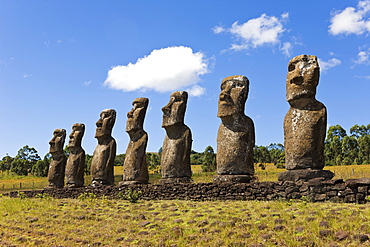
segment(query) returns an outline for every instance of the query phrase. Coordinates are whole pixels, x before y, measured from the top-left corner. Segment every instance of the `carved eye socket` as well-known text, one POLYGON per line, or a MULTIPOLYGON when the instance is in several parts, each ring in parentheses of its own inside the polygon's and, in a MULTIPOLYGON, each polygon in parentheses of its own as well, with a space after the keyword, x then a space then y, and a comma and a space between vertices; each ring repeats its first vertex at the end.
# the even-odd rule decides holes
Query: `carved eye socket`
POLYGON ((245 86, 243 84, 239 82, 239 83, 236 84, 235 87, 240 87, 238 88, 243 87, 245 86))
POLYGON ((290 64, 288 67, 288 71, 290 72, 294 70, 295 68, 295 64, 290 64))

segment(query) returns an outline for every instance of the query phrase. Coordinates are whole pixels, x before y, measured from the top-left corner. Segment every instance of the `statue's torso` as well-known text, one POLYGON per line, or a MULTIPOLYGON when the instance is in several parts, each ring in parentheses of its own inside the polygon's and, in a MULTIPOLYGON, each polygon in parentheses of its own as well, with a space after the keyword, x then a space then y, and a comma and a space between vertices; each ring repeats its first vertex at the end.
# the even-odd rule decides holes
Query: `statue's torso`
POLYGON ((191 177, 190 157, 192 138, 190 129, 186 125, 182 132, 178 134, 178 138, 170 138, 167 134, 165 138, 162 149, 161 162, 161 168, 162 178, 172 178, 191 177))
POLYGON ((322 104, 322 108, 317 110, 303 110, 291 107, 285 117, 284 122, 284 144, 286 160, 286 169, 290 170, 311 168, 314 169, 322 169, 324 166, 324 144, 326 129, 326 109, 322 104))
POLYGON ((237 129, 239 130, 233 130, 232 127, 228 127, 221 123, 218 131, 217 142, 217 175, 236 175, 247 174, 254 175, 253 153, 253 149, 255 141, 254 138, 254 128, 253 121, 248 117, 244 116, 243 122, 238 124, 243 125, 237 129))
POLYGON ((64 185, 65 169, 67 160, 66 156, 62 155, 59 159, 52 159, 49 165, 48 178, 49 186, 54 187, 52 186, 59 187, 63 187, 64 185))
POLYGON ((137 141, 130 140, 126 153, 124 164, 124 170, 123 181, 143 181, 147 182, 149 179, 148 171, 146 161, 146 149, 148 138, 147 133, 143 134, 137 141))
POLYGON ((114 161, 116 154, 116 143, 114 139, 112 137, 112 140, 106 145, 102 145, 98 144, 94 152, 91 164, 91 170, 92 180, 100 180, 105 182, 106 183, 113 183, 114 177, 113 171, 114 167, 114 161))
POLYGON ((82 186, 84 181, 84 177, 85 159, 85 152, 83 149, 82 151, 77 153, 78 154, 74 154, 71 152, 68 158, 66 166, 65 176, 66 180, 66 184, 74 184, 82 186))

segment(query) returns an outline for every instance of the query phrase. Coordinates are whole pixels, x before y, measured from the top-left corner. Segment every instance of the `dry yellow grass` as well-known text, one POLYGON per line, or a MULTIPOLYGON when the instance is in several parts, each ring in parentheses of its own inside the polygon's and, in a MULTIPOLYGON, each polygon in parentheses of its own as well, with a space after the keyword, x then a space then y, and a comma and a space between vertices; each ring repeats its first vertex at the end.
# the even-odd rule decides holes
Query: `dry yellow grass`
POLYGON ((302 246, 370 246, 369 235, 370 204, 360 205, 356 204, 320 203, 310 203, 303 201, 210 201, 199 202, 175 200, 169 201, 140 201, 136 203, 120 200, 112 200, 105 198, 54 199, 45 197, 26 199, 2 197, 0 201, 0 246, 179 246, 285 246, 289 247, 302 246))
MULTIPOLYGON (((0 173, 0 192, 3 193, 14 190, 25 189, 41 189, 48 185, 47 178, 45 178, 26 176, 9 176, 9 175, 0 173)), ((335 173, 334 179, 343 179, 345 180, 353 178, 370 177, 370 165, 352 165, 350 166, 328 166, 323 169, 329 170, 335 173)), ((255 163, 255 174, 259 182, 270 181, 278 181, 278 174, 285 171, 285 169, 277 169, 273 163, 266 163, 264 170, 255 163)), ((195 183, 204 182, 212 182, 214 174, 216 173, 212 172, 203 173, 200 165, 192 165, 193 179, 195 183)), ((114 169, 115 179, 116 183, 122 180, 123 166, 116 166, 114 169)), ((160 178, 160 174, 150 174, 150 182, 154 184, 157 183, 160 178)), ((85 176, 85 185, 90 184, 91 180, 90 176, 85 176)))

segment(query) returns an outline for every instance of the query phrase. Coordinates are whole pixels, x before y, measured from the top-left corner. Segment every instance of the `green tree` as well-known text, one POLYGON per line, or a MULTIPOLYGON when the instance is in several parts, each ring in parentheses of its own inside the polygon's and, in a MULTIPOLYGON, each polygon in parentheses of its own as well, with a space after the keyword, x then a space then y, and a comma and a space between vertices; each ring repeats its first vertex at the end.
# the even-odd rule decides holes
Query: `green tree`
POLYGON ((90 171, 92 158, 94 156, 87 154, 85 154, 85 167, 84 174, 86 175, 90 175, 90 171))
POLYGON ((342 141, 345 136, 347 136, 346 132, 340 125, 336 125, 334 126, 330 126, 328 130, 327 136, 325 142, 324 151, 325 157, 325 161, 327 165, 341 165, 343 156, 342 153, 342 141))
POLYGON ((148 169, 151 171, 155 174, 159 174, 160 172, 160 158, 158 154, 154 153, 146 153, 146 158, 148 169))
POLYGON ((29 175, 27 174, 31 171, 33 164, 34 166, 39 159, 40 161, 40 157, 36 149, 28 146, 28 144, 20 149, 11 164, 11 168, 10 171, 15 173, 18 175, 29 175))
POLYGON ((216 170, 216 153, 215 155, 214 150, 211 146, 207 146, 202 155, 201 162, 201 167, 203 172, 212 172, 216 170))
POLYGON ((255 146, 253 149, 253 155, 254 163, 270 163, 271 161, 271 159, 269 151, 267 147, 263 146, 255 146))
POLYGON ((343 165, 350 165, 359 163, 358 156, 359 146, 358 148, 358 143, 355 137, 353 136, 344 136, 342 140, 342 149, 343 165))
POLYGON ((355 137, 357 139, 358 147, 358 155, 357 159, 359 164, 370 164, 370 124, 366 125, 368 126, 362 125, 360 126, 356 124, 350 129, 351 136, 355 137))
POLYGON ((193 150, 191 150, 190 159, 190 164, 193 165, 201 165, 202 163, 202 157, 203 153, 199 153, 193 150))
POLYGON ((279 165, 277 164, 283 165, 281 164, 285 163, 285 155, 284 148, 283 144, 277 143, 271 143, 267 148, 269 152, 270 160, 271 163, 274 163, 275 166, 279 165))
POLYGON ((32 167, 31 172, 32 175, 39 177, 46 177, 48 173, 49 166, 51 159, 51 154, 49 153, 47 153, 42 160, 38 160, 32 167))
POLYGON ((6 156, 4 156, 0 162, 0 170, 3 171, 9 171, 11 168, 11 164, 14 159, 14 158, 10 156, 7 153, 6 156))
POLYGON ((118 154, 120 155, 116 155, 114 162, 114 166, 122 166, 124 165, 125 155, 126 154, 118 154))

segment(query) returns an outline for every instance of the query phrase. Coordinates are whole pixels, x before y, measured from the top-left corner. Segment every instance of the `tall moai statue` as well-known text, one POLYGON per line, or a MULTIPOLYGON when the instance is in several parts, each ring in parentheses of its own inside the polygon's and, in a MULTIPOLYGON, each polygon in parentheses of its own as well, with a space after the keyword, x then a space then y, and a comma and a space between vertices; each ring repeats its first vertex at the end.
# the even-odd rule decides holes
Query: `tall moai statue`
POLYGON ((69 136, 69 141, 68 145, 70 153, 67 162, 65 174, 66 186, 69 187, 82 187, 84 184, 84 180, 85 158, 85 152, 81 146, 82 140, 85 130, 85 125, 81 123, 77 123, 72 126, 72 132, 69 136))
POLYGON ((116 154, 116 143, 115 139, 111 136, 116 117, 116 111, 113 109, 105 109, 100 113, 100 117, 96 124, 97 127, 95 137, 99 141, 93 154, 91 165, 92 186, 105 185, 114 185, 114 161, 116 154))
POLYGON ((130 139, 126 152, 124 163, 123 181, 119 184, 146 184, 149 180, 148 169, 146 161, 146 150, 148 139, 148 134, 144 131, 143 126, 145 116, 149 102, 149 98, 137 98, 132 102, 133 108, 128 112, 127 116, 126 131, 129 135, 130 139))
POLYGON ((217 168, 217 174, 213 181, 218 183, 223 182, 249 183, 255 179, 254 175, 253 148, 255 144, 255 135, 254 124, 251 118, 245 115, 244 111, 249 89, 249 81, 247 77, 240 75, 226 77, 221 84, 221 92, 219 96, 218 107, 218 116, 222 121, 218 129, 217 144, 217 154, 216 158, 217 168))
POLYGON ((190 158, 192 139, 191 130, 184 123, 184 119, 187 103, 188 93, 184 91, 176 91, 171 94, 169 103, 162 108, 163 116, 162 127, 165 129, 166 133, 162 148, 161 163, 161 172, 162 178, 159 183, 186 183, 191 182, 191 175, 192 175, 190 163, 190 158))
POLYGON ((324 145, 327 123, 327 111, 325 106, 320 102, 315 99, 316 91, 319 80, 320 69, 316 56, 308 55, 300 55, 290 60, 288 67, 288 73, 286 83, 286 99, 291 106, 287 113, 284 120, 284 142, 286 167, 287 171, 279 174, 278 179, 281 181, 297 181, 299 180, 306 181, 313 178, 321 177, 325 179, 330 179, 335 175, 331 172, 326 170, 322 170, 324 166, 324 145))
POLYGON ((67 157, 65 156, 63 148, 64 146, 66 135, 66 129, 56 129, 53 133, 53 138, 49 141, 50 147, 49 153, 52 155, 51 161, 49 165, 48 176, 48 186, 45 188, 63 188, 64 186, 65 169, 67 160, 67 157))

